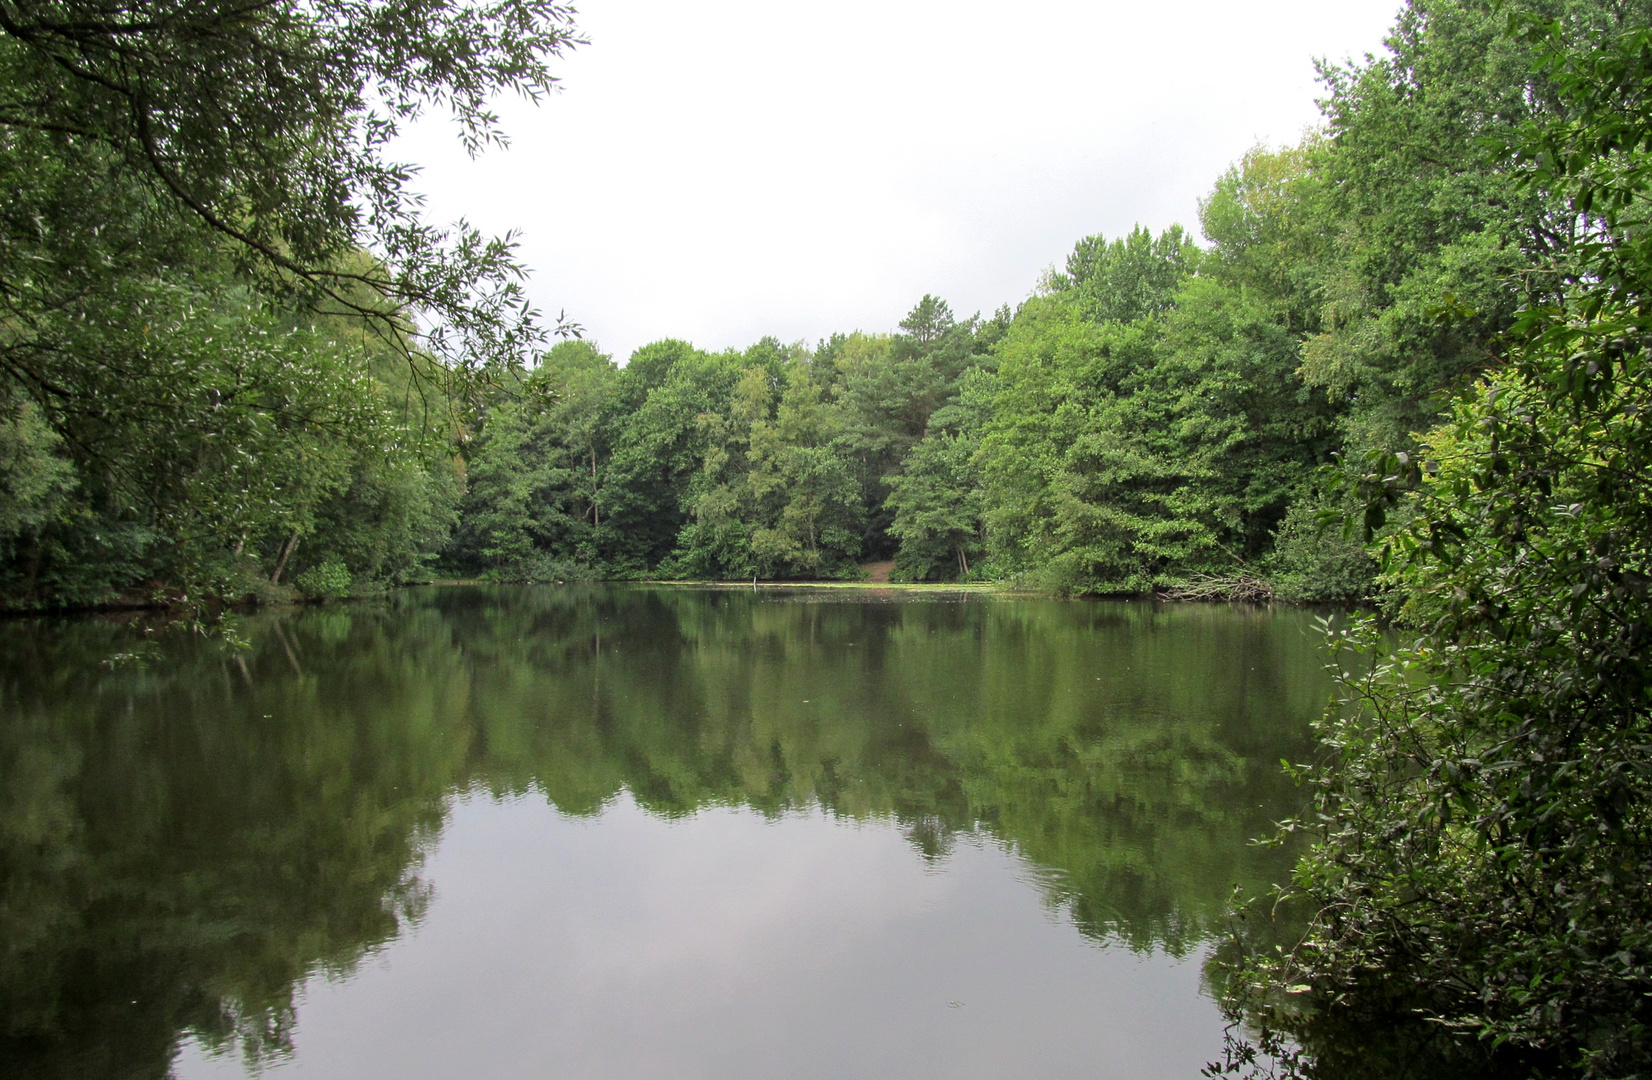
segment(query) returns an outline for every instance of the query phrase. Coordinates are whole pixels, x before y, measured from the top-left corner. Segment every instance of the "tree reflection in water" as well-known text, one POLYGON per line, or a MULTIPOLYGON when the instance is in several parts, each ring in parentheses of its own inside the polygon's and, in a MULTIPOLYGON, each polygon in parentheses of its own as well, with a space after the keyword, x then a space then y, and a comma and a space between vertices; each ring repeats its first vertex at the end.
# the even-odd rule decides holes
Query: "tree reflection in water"
POLYGON ((1255 893, 1288 872, 1289 852, 1251 845, 1297 798, 1277 762, 1307 753, 1307 724, 1329 692, 1305 612, 967 597, 888 602, 861 594, 761 593, 627 587, 417 590, 376 605, 260 614, 242 628, 252 647, 239 656, 205 640, 108 621, 0 624, 0 1014, 0 1073, 36 1077, 164 1077, 183 1037, 267 1057, 289 1046, 296 988, 311 974, 344 975, 418 919, 429 894, 418 874, 455 792, 543 796, 565 814, 596 815, 623 790, 654 815, 682 816, 712 805, 749 807, 768 816, 815 805, 842 819, 895 819, 923 858, 943 861, 957 835, 980 831, 1036 865, 1043 894, 1092 937, 1184 957, 1212 935, 1235 885, 1255 893))

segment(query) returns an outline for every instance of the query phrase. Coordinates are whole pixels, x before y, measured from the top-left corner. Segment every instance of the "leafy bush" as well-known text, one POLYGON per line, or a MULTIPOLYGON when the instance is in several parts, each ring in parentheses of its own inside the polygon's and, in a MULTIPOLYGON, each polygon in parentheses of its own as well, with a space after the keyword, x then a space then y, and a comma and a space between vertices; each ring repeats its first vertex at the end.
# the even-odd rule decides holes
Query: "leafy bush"
POLYGON ((351 575, 343 563, 336 559, 330 559, 305 570, 297 579, 297 587, 308 599, 321 600, 332 598, 343 598, 349 594, 351 583, 351 575))
POLYGON ((1343 535, 1339 528, 1324 528, 1318 521, 1316 500, 1301 497, 1293 503, 1276 535, 1274 550, 1268 564, 1268 575, 1278 599, 1299 603, 1348 602, 1367 598, 1375 588, 1378 565, 1363 543, 1343 535))

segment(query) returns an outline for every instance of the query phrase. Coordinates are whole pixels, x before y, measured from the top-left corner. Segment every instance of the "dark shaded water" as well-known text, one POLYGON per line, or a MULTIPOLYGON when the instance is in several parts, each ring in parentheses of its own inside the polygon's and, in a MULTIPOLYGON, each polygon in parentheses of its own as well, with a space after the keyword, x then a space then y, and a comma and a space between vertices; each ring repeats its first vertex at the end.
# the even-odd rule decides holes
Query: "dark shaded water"
POLYGON ((264 614, 244 622, 245 654, 187 635, 98 621, 0 623, 0 1076, 237 1078, 249 1070, 344 1078, 1193 1077, 1220 1046, 1221 1022, 1202 985, 1201 964, 1235 885, 1255 893, 1287 872, 1289 853, 1250 845, 1299 800, 1277 762, 1307 755, 1307 724, 1329 693, 1307 614, 1209 606, 632 588, 535 587, 409 591, 384 604, 264 614))

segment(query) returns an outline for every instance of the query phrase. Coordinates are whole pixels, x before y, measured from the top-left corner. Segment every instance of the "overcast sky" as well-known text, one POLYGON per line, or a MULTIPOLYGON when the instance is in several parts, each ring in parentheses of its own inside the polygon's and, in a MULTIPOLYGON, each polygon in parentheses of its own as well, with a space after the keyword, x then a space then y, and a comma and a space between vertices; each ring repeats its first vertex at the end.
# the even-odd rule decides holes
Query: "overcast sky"
POLYGON ((888 331, 926 291, 941 296, 962 316, 1026 298, 1044 267, 1061 263, 1077 238, 1180 223, 1197 230, 1197 201, 1251 145, 1291 143, 1318 120, 1315 57, 1341 61, 1379 50, 1400 0, 1175 0, 1171 2, 1027 0, 1011 5, 965 0, 698 0, 580 0, 579 26, 590 41, 560 63, 561 89, 537 108, 511 101, 500 107, 513 146, 469 161, 444 123, 428 123, 402 140, 399 154, 424 166, 418 184, 433 220, 465 217, 490 232, 519 229, 535 302, 552 315, 562 309, 616 359, 663 336, 683 338, 709 349, 746 346, 765 335, 811 343, 838 330, 888 331))

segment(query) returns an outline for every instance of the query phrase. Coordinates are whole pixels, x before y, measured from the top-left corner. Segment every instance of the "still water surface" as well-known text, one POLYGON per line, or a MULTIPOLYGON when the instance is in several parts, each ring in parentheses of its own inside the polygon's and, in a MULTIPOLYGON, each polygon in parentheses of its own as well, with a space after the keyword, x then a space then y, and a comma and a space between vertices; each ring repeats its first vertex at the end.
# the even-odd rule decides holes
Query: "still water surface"
POLYGON ((736 592, 636 587, 411 590, 383 604, 261 614, 242 624, 249 650, 107 621, 0 623, 0 1076, 76 1078, 477 1078, 1188 1078, 1220 1049, 1221 1021, 1205 987, 1203 965, 1234 886, 1254 892, 1286 873, 1289 853, 1249 845, 1299 800, 1277 762, 1307 755, 1307 725, 1328 694, 1310 617, 1297 611, 922 594, 736 592))

